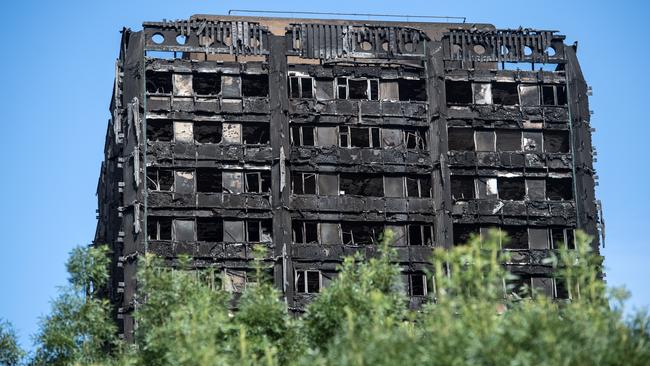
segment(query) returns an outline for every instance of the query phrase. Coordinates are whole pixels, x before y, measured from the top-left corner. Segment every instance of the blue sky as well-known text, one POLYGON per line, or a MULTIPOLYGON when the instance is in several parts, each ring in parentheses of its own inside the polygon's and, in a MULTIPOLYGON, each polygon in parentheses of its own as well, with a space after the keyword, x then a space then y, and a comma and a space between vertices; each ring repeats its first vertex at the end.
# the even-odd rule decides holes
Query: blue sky
POLYGON ((57 287, 66 284, 65 262, 72 247, 90 243, 95 231, 96 186, 103 149, 115 60, 119 49, 120 31, 123 26, 138 30, 142 21, 185 18, 195 13, 227 14, 228 9, 247 9, 466 16, 469 22, 491 23, 502 28, 523 26, 558 30, 567 36, 567 44, 579 39, 578 54, 587 80, 594 90, 590 108, 596 111, 591 124, 597 129, 594 139, 598 152, 597 168, 600 179, 597 195, 604 203, 607 243, 603 251, 606 258, 607 280, 610 285, 626 285, 633 295, 629 305, 635 307, 650 306, 650 238, 642 229, 648 224, 650 165, 646 159, 650 129, 642 110, 648 103, 650 36, 647 26, 648 5, 642 1, 478 1, 473 3, 462 1, 331 1, 320 3, 287 0, 283 2, 254 1, 240 2, 196 0, 171 1, 167 0, 39 1, 2 1, 0 8, 5 16, 5 53, 0 60, 3 84, 0 88, 0 104, 4 137, 0 147, 2 203, 0 277, 0 318, 7 318, 17 328, 23 347, 31 347, 30 335, 37 331, 37 319, 49 311, 49 301, 57 294, 57 287))

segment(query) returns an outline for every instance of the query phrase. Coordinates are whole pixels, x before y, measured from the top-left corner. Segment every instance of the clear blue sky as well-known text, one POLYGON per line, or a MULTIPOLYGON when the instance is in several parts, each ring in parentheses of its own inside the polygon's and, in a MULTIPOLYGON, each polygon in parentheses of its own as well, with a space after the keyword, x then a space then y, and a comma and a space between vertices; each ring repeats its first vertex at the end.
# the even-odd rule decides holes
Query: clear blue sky
POLYGON ((0 289, 0 316, 14 322, 24 346, 31 347, 30 335, 37 331, 37 318, 49 312, 49 302, 66 282, 64 263, 72 246, 90 244, 95 230, 96 186, 103 149, 115 61, 119 51, 120 29, 124 26, 139 30, 142 21, 185 18, 195 13, 225 14, 230 8, 336 12, 450 15, 467 16, 469 22, 491 23, 501 28, 522 26, 558 30, 567 36, 567 43, 579 40, 578 54, 588 82, 594 89, 591 105, 598 158, 597 169, 601 181, 596 193, 603 202, 607 227, 607 245, 603 252, 606 257, 607 280, 610 285, 626 285, 633 293, 630 306, 650 306, 650 238, 643 228, 650 226, 647 212, 650 208, 650 176, 647 150, 650 146, 650 127, 643 110, 649 107, 650 34, 647 24, 649 5, 643 1, 460 1, 329 1, 321 3, 298 1, 231 1, 185 0, 35 1, 2 1, 4 54, 0 59, 2 70, 0 101, 4 139, 0 146, 2 199, 0 289))

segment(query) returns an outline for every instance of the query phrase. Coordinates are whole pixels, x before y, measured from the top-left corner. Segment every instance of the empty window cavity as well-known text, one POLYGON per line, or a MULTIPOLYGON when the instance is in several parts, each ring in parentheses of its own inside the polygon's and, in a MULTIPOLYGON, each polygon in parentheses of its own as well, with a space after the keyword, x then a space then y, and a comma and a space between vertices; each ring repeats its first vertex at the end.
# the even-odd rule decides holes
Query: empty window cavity
POLYGON ((547 199, 552 200, 571 200, 573 197, 573 187, 571 178, 548 178, 546 181, 546 189, 547 199))
POLYGON ((164 217, 148 216, 147 219, 147 232, 148 240, 171 240, 172 236, 172 217, 164 217))
POLYGON ((217 143, 221 142, 222 138, 222 130, 223 128, 221 123, 211 122, 194 122, 193 130, 194 136, 194 141, 201 143, 217 143))
POLYGON ((563 130, 558 131, 544 131, 544 151, 548 153, 568 153, 570 150, 570 146, 569 131, 563 130))
POLYGON ((222 193, 222 173, 220 170, 213 168, 197 168, 196 170, 197 192, 216 193, 222 193))
POLYGON ((456 176, 451 176, 451 188, 452 198, 455 200, 466 200, 473 199, 475 196, 474 177, 456 176))
POLYGON ((375 244, 378 240, 379 236, 384 230, 383 224, 374 224, 366 222, 345 222, 341 224, 341 232, 343 244, 352 245, 356 245, 375 244))
POLYGON ((258 75, 248 74, 243 74, 241 77, 241 85, 242 95, 245 97, 268 97, 269 93, 269 82, 267 74, 258 75))
POLYGON ((174 135, 173 132, 173 125, 172 121, 168 120, 163 120, 147 119, 146 123, 147 125, 147 141, 172 141, 174 135))
POLYGON ((270 220, 246 220, 246 241, 250 243, 263 242, 271 242, 271 224, 270 220))
POLYGON ((408 275, 409 281, 409 292, 410 296, 427 296, 427 282, 425 274, 421 273, 416 273, 408 275))
POLYGON ((168 94, 172 93, 173 88, 172 83, 172 74, 169 72, 158 72, 150 70, 146 72, 146 88, 147 92, 152 93, 159 93, 168 94))
POLYGON ((446 97, 447 103, 451 105, 464 104, 471 104, 473 100, 473 95, 472 86, 470 82, 464 81, 455 81, 447 80, 445 83, 446 93, 446 97))
POLYGON ((525 184, 525 180, 522 178, 503 178, 501 177, 497 179, 498 193, 500 199, 505 200, 524 200, 526 192, 525 184))
POLYGON ((519 98, 517 90, 517 83, 495 82, 492 85, 492 96, 494 104, 509 105, 517 105, 519 101, 519 98))
POLYGON ((381 197, 384 195, 383 190, 383 180, 381 176, 370 177, 366 176, 361 176, 357 174, 341 174, 340 179, 340 194, 345 195, 355 195, 377 197, 381 197))
POLYGON ((470 224, 453 224, 453 245, 463 245, 467 244, 473 235, 479 235, 480 231, 479 226, 470 224))
POLYGON ((398 80, 399 100, 402 101, 426 101, 427 99, 426 84, 425 80, 400 79, 398 80))
POLYGON ((223 224, 222 220, 215 218, 197 218, 196 222, 197 228, 197 241, 218 242, 223 242, 223 224))
POLYGON ((542 85, 542 104, 546 106, 562 106, 567 104, 567 100, 566 85, 542 85))
POLYGON ((405 177, 407 194, 408 197, 431 197, 432 192, 431 181, 431 177, 427 176, 422 176, 420 177, 405 177))
POLYGON ((339 138, 341 147, 348 147, 377 148, 381 147, 380 138, 380 129, 377 127, 359 127, 339 126, 339 138))
POLYGON ((449 128, 448 133, 448 144, 449 150, 456 151, 474 151, 474 133, 473 129, 469 128, 449 128))
POLYGON ((215 96, 219 94, 221 90, 221 76, 216 73, 195 73, 193 76, 193 87, 194 93, 198 95, 215 96))
POLYGON ((496 150, 500 152, 505 152, 522 151, 522 135, 521 131, 517 130, 496 130, 496 150))
POLYGON ((575 249, 575 243, 574 230, 569 228, 550 228, 550 237, 552 249, 560 249, 564 248, 572 250, 575 249))
POLYGON ((270 131, 268 123, 244 123, 242 126, 242 135, 243 143, 249 145, 256 145, 269 144, 270 140, 270 131))
POLYGON ((528 230, 526 227, 514 226, 506 226, 501 229, 507 235, 508 239, 501 244, 504 249, 528 249, 528 230))

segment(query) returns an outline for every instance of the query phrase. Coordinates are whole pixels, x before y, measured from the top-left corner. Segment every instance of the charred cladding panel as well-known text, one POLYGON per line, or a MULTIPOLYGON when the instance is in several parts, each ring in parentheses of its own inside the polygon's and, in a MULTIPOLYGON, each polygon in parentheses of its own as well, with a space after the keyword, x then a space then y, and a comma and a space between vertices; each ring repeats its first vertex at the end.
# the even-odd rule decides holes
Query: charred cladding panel
POLYGON ((430 249, 461 244, 495 226, 512 238, 502 246, 526 259, 516 267, 528 282, 556 294, 545 263, 526 252, 547 253, 563 245, 572 249, 575 228, 596 235, 601 224, 595 200, 586 87, 572 46, 564 46, 564 37, 548 30, 497 30, 491 25, 292 19, 215 16, 196 16, 188 20, 144 23, 142 31, 124 30, 98 191, 99 219, 95 242, 112 245, 111 284, 105 293, 115 306, 122 332, 132 337, 137 258, 147 251, 171 260, 180 255, 191 255, 194 266, 218 268, 225 290, 237 293, 252 280, 252 248, 258 244, 266 248, 264 262, 291 309, 299 312, 334 276, 344 254, 360 252, 370 257, 383 230, 395 232, 396 260, 403 270, 405 294, 417 305, 427 298, 430 249))

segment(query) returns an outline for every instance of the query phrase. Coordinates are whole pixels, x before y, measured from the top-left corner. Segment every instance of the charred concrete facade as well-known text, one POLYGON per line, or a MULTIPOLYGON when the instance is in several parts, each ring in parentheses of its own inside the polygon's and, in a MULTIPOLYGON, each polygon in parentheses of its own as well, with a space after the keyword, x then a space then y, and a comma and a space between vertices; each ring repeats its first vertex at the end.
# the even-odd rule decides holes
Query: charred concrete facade
POLYGON ((219 284, 235 294, 253 281, 253 246, 265 246, 264 264, 292 310, 299 311, 334 277, 343 257, 359 251, 368 258, 376 254, 375 238, 387 227, 395 231, 398 260, 412 308, 426 301, 429 282, 424 274, 433 247, 448 247, 464 242, 470 233, 483 233, 490 227, 502 228, 514 239, 502 247, 513 252, 511 270, 522 275, 522 282, 559 298, 568 295, 542 259, 561 245, 572 246, 576 227, 598 237, 601 222, 595 197, 588 90, 576 57, 576 48, 555 32, 528 29, 500 30, 485 24, 415 23, 217 16, 195 16, 190 20, 143 23, 143 31, 123 30, 98 191, 99 217, 95 243, 108 243, 112 249, 111 281, 105 293, 115 305, 117 322, 128 339, 134 328, 131 312, 138 306, 136 273, 138 260, 146 252, 156 253, 173 265, 179 255, 190 255, 196 268, 214 268, 219 284))

